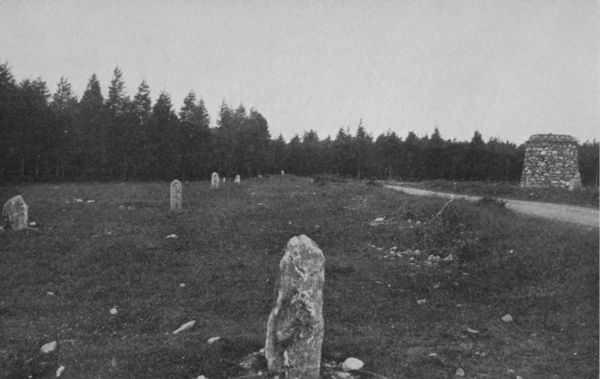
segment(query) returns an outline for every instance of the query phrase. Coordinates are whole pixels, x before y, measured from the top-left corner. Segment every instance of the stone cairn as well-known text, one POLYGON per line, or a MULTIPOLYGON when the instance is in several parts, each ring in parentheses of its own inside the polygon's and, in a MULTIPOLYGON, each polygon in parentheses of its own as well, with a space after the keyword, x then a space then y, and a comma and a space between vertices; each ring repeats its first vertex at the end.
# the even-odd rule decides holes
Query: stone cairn
POLYGON ((28 207, 21 195, 17 195, 8 200, 4 205, 2 211, 2 217, 5 221, 5 226, 14 230, 22 230, 28 228, 28 207))
POLYGON ((175 212, 182 211, 182 186, 180 180, 173 180, 170 185, 170 210, 175 212))
POLYGON ((581 182, 578 164, 578 157, 577 142, 572 136, 566 135, 542 134, 532 135, 526 143, 526 147, 521 182, 521 186, 526 187, 556 187, 567 188, 570 190, 580 187, 581 182))
POLYGON ((240 175, 236 175, 234 181, 235 184, 241 184, 241 179, 240 175))
POLYGON ((280 262, 280 275, 277 299, 268 319, 265 352, 268 369, 273 372, 285 373, 287 379, 315 379, 319 378, 322 345, 324 332, 324 322, 322 312, 322 293, 324 281, 324 257, 322 251, 308 236, 302 235, 290 239, 285 249, 284 254, 280 262))
POLYGON ((219 187, 219 183, 220 179, 218 174, 219 173, 213 172, 211 176, 211 188, 217 188, 219 187))

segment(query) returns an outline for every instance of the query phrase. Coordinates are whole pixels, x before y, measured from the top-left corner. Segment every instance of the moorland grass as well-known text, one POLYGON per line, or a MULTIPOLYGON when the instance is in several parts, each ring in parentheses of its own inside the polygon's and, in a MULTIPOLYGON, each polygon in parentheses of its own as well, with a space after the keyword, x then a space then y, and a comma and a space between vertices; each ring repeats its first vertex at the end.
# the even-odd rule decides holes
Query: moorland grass
POLYGON ((0 188, 1 200, 20 192, 30 206, 30 218, 41 224, 37 230, 0 232, 0 378, 52 377, 58 366, 65 365, 65 378, 194 378, 202 374, 211 379, 239 376, 239 359, 264 345, 267 318, 271 308, 282 249, 293 235, 306 234, 320 246, 326 257, 324 300, 325 334, 323 352, 324 359, 358 357, 366 363, 361 377, 374 377, 370 372, 389 378, 448 378, 460 367, 468 377, 579 378, 596 377, 598 368, 598 229, 528 218, 496 207, 454 201, 435 219, 445 200, 413 197, 379 187, 356 182, 311 184, 310 179, 287 176, 249 180, 212 191, 207 182, 183 183, 184 209, 179 215, 169 212, 168 183, 129 183, 30 185, 0 188), (411 263, 407 258, 383 258, 390 249, 421 251, 411 263), (55 353, 40 355, 40 345, 57 339, 60 345, 55 353), (429 255, 455 258, 431 268, 424 263, 429 255), (171 332, 188 320, 197 320, 195 328, 174 336, 171 332), (221 344, 208 345, 207 338, 222 336, 221 344), (506 324, 499 319, 508 312, 515 320, 506 324), (371 226, 372 219, 385 216, 385 222, 371 226), (108 312, 115 305, 119 312, 113 317, 108 312), (75 203, 76 197, 96 203, 75 203), (164 238, 174 232, 178 239, 164 238))
POLYGON ((518 183, 496 182, 451 181, 445 180, 428 180, 430 181, 410 182, 403 182, 403 185, 409 185, 419 188, 437 191, 488 197, 495 197, 511 199, 546 202, 577 205, 597 208, 599 205, 599 196, 598 187, 583 187, 570 191, 565 188, 520 187, 518 183))

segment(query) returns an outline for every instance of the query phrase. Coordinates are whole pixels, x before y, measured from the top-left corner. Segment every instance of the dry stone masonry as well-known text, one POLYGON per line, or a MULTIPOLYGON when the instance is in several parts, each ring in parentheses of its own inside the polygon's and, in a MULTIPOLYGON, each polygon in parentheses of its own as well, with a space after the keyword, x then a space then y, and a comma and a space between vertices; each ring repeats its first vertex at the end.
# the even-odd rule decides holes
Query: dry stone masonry
POLYGON ((268 319, 265 352, 268 368, 271 372, 285 372, 287 379, 315 379, 319 378, 322 345, 324 332, 324 322, 322 313, 324 274, 324 257, 322 251, 308 236, 302 235, 289 240, 280 263, 280 275, 277 299, 268 319))
POLYGON ((572 190, 580 186, 581 182, 578 164, 578 159, 577 142, 572 136, 566 135, 542 134, 537 134, 530 137, 526 144, 524 163, 521 180, 521 186, 526 187, 560 187, 572 190))
POLYGON ((14 230, 22 230, 28 228, 28 207, 21 195, 17 195, 7 201, 4 205, 2 211, 2 217, 5 223, 5 226, 14 230))
POLYGON ((170 210, 175 212, 182 211, 182 186, 180 180, 173 180, 170 185, 170 210))

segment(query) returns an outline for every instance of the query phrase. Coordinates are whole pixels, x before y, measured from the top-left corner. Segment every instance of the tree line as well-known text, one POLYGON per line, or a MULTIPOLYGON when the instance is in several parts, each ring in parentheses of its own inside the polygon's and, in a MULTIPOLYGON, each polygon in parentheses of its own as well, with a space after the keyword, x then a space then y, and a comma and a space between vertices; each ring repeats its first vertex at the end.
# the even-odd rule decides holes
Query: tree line
MULTIPOLYGON (((444 140, 437 127, 430 136, 419 137, 411 131, 404 139, 391 130, 373 139, 360 121, 353 134, 349 128, 340 128, 335 137, 320 138, 315 130, 308 130, 286 142, 282 136, 271 138, 266 118, 253 108, 247 111, 243 105, 233 108, 223 101, 216 121, 212 123, 204 103, 192 90, 187 94, 180 109, 176 112, 169 94, 161 91, 153 105, 148 84, 142 81, 132 99, 126 95, 122 71, 115 67, 105 99, 96 75, 91 76, 80 100, 75 96, 67 79, 62 77, 52 95, 42 79, 15 81, 8 64, 0 64, 0 181, 103 180, 170 180, 174 178, 185 180, 205 180, 214 171, 226 176, 240 175, 247 177, 283 171, 299 175, 331 174, 359 178, 439 179, 519 182, 523 163, 524 146, 492 138, 486 142, 477 130, 470 141, 444 140)), ((584 185, 598 184, 598 141, 582 143, 579 147, 579 164, 584 185)))

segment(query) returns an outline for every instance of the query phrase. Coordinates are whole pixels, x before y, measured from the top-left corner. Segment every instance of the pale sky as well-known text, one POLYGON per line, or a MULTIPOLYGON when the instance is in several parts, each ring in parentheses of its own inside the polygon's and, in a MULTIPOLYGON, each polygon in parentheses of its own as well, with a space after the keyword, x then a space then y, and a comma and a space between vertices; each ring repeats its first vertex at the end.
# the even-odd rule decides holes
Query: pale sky
POLYGON ((487 141, 491 136, 520 144, 535 133, 570 134, 583 141, 600 137, 600 9, 598 0, 500 0, 256 1, 195 0, 163 1, 0 0, 0 62, 8 62, 16 79, 41 77, 53 93, 60 76, 67 76, 79 98, 92 73, 97 73, 105 95, 115 65, 123 71, 127 92, 132 97, 143 78, 148 82, 154 99, 163 90, 170 94, 177 112, 190 89, 205 101, 214 124, 222 100, 235 107, 242 102, 247 109, 254 107, 267 118, 273 138, 281 132, 286 139, 312 128, 323 138, 334 135, 341 126, 355 130, 360 119, 374 137, 390 129, 404 138, 410 130, 423 137, 438 127, 444 139, 469 140, 477 129, 487 141))

